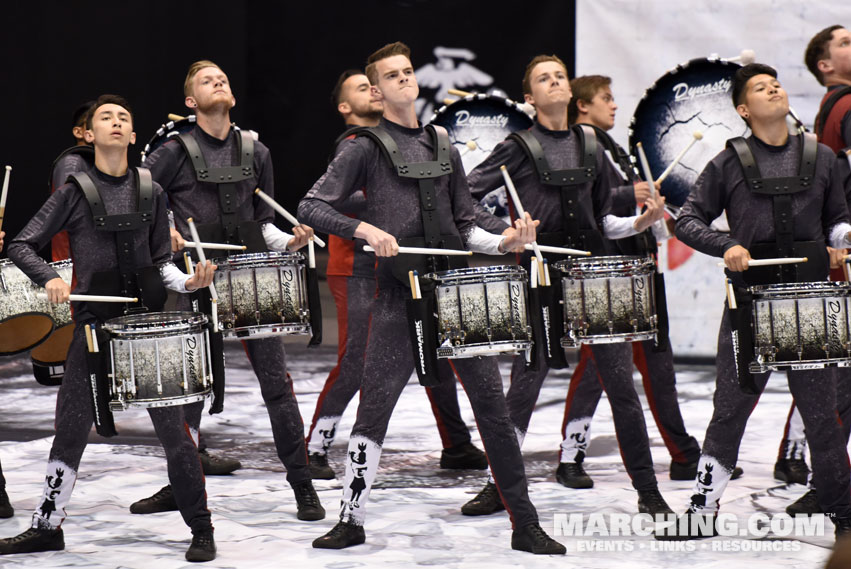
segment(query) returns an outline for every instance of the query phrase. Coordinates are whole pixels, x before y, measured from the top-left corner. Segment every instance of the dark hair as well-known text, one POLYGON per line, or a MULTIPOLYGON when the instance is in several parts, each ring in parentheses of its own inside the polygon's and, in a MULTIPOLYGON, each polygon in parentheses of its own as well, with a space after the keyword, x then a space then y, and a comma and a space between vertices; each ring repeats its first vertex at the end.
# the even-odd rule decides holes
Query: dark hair
POLYGON ((369 56, 365 70, 365 73, 371 85, 376 85, 378 81, 378 77, 376 67, 376 63, 381 60, 398 55, 402 55, 411 60, 411 49, 405 44, 398 41, 384 46, 369 56))
POLYGON ((733 77, 731 92, 734 107, 742 104, 744 97, 746 85, 750 79, 757 75, 766 74, 771 76, 777 79, 777 72, 773 67, 759 63, 752 63, 742 67, 736 71, 733 77))
POLYGON ((535 66, 541 63, 552 61, 560 65, 565 70, 565 74, 567 74, 566 66, 562 60, 555 55, 537 55, 527 64, 522 81, 522 91, 524 95, 531 94, 531 74, 535 66))
POLYGON ((341 102, 340 98, 342 91, 343 84, 351 77, 364 74, 363 72, 357 69, 346 69, 339 77, 331 93, 331 103, 335 110, 341 102))
POLYGON ((114 104, 122 107, 130 114, 131 124, 133 123, 133 112, 127 100, 118 95, 110 94, 100 95, 88 112, 86 118, 86 128, 90 130, 92 126, 93 117, 97 109, 106 104, 114 104))
POLYGON ((86 123, 87 116, 91 108, 95 105, 95 101, 90 100, 78 106, 74 111, 72 115, 72 127, 85 127, 86 123))
POLYGON ((815 77, 821 85, 824 85, 824 76, 818 68, 818 61, 829 58, 829 43, 833 38, 833 32, 838 29, 843 29, 844 26, 838 25, 833 25, 818 32, 809 42, 805 51, 804 61, 808 69, 815 77))
POLYGON ((572 96, 568 106, 568 118, 571 125, 575 123, 578 117, 578 106, 577 102, 581 100, 586 103, 590 103, 600 90, 611 85, 611 78, 606 76, 598 75, 588 75, 575 78, 570 83, 572 96))

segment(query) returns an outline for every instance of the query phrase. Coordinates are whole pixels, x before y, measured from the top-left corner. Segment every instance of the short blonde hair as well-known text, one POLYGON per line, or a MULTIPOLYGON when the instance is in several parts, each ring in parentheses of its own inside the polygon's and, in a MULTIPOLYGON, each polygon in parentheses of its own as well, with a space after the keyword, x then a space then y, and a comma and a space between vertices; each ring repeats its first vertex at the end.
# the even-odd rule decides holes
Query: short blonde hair
POLYGON ((184 83, 184 95, 188 97, 193 95, 192 84, 194 78, 200 70, 209 67, 213 67, 223 71, 217 64, 209 60, 200 60, 191 64, 188 70, 184 83))

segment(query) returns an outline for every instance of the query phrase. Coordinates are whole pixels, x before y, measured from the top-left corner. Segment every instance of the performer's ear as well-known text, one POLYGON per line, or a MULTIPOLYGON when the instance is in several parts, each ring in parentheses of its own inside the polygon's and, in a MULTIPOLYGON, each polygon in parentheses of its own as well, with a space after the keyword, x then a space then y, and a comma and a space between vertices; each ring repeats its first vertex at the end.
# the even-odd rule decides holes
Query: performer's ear
POLYGON ((83 132, 83 139, 89 144, 93 144, 94 140, 94 136, 93 131, 88 129, 84 129, 83 132))
POLYGON ((185 105, 189 108, 197 108, 197 103, 193 96, 187 96, 185 99, 185 105))
POLYGON ((383 101, 383 95, 381 91, 377 86, 373 85, 370 85, 370 90, 373 95, 373 97, 377 99, 378 100, 383 101))
POLYGON ((130 137, 130 144, 133 145, 136 143, 136 134, 135 132, 131 132, 130 137))

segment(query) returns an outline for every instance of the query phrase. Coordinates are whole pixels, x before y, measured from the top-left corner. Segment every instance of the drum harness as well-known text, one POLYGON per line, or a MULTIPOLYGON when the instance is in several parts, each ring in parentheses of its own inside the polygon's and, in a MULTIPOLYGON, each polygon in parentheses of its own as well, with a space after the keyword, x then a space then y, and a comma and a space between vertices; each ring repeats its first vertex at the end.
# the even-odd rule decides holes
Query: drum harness
POLYGON ((851 86, 843 86, 837 88, 831 92, 820 109, 814 121, 814 130, 820 140, 822 138, 824 126, 834 107, 844 96, 851 95, 851 86))
MULTIPOLYGON (((803 134, 801 157, 797 176, 785 177, 763 178, 746 139, 739 137, 728 140, 727 147, 734 150, 742 167, 747 186, 753 193, 772 197, 775 232, 775 243, 753 243, 750 250, 760 256, 773 256, 790 257, 800 253, 811 260, 801 271, 793 264, 751 268, 742 275, 748 285, 772 284, 786 282, 802 282, 820 280, 827 274, 826 251, 823 242, 795 242, 794 237, 794 218, 792 210, 792 195, 809 189, 814 179, 818 144, 814 136, 803 134)), ((735 292, 737 308, 729 310, 733 335, 734 356, 741 389, 747 393, 756 394, 760 393, 749 368, 755 353, 752 320, 753 296, 748 290, 736 287, 735 292)))

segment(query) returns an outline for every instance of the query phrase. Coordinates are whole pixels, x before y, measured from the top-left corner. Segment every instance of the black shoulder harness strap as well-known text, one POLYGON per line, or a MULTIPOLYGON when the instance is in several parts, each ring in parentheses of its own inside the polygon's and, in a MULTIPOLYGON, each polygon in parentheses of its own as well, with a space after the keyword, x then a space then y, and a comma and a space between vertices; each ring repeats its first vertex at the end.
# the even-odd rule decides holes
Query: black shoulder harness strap
POLYGON ((369 128, 357 132, 357 136, 366 136, 375 141, 390 164, 400 177, 417 179, 419 184, 421 211, 426 247, 437 248, 441 247, 441 239, 440 224, 437 215, 437 201, 435 179, 453 172, 450 156, 451 144, 447 131, 443 128, 428 124, 425 128, 432 140, 435 154, 434 161, 415 163, 405 163, 396 143, 387 131, 380 127, 369 128))
MULTIPOLYGON (((734 138, 727 141, 727 147, 734 150, 742 167, 746 183, 751 191, 757 194, 769 195, 773 197, 773 209, 777 248, 780 255, 786 257, 793 256, 794 234, 794 218, 792 210, 792 194, 807 190, 813 184, 818 145, 815 135, 803 134, 801 157, 797 177, 785 177, 763 178, 747 141, 741 137, 734 138)), ((788 282, 794 282, 795 265, 781 265, 784 278, 788 282)))
POLYGON ((119 232, 136 230, 153 222, 153 182, 150 170, 143 168, 134 168, 138 193, 137 211, 123 214, 108 215, 101 197, 97 188, 89 175, 84 172, 78 172, 68 176, 67 181, 75 183, 82 191, 88 202, 93 216, 96 230, 119 232))
POLYGON ((349 138, 358 136, 360 132, 369 128, 369 127, 355 126, 349 128, 338 136, 332 144, 332 151, 328 159, 328 163, 332 162, 337 153, 337 150, 340 144, 345 140, 349 138))
POLYGON ((814 124, 814 130, 819 139, 821 139, 824 125, 837 102, 843 97, 847 95, 851 95, 851 86, 843 86, 832 91, 821 107, 816 117, 814 124))
POLYGON ((82 156, 85 160, 91 164, 94 164, 94 147, 87 145, 77 145, 68 148, 61 152, 53 162, 50 171, 50 177, 48 181, 48 187, 51 188, 54 171, 59 161, 66 156, 74 154, 82 156))
POLYGON ((222 226, 229 242, 238 243, 237 234, 239 222, 237 218, 236 183, 254 177, 254 139, 250 133, 242 130, 236 130, 239 165, 219 168, 208 168, 198 143, 190 132, 180 134, 177 139, 181 144, 190 160, 196 173, 196 179, 200 182, 213 183, 217 185, 222 226))

